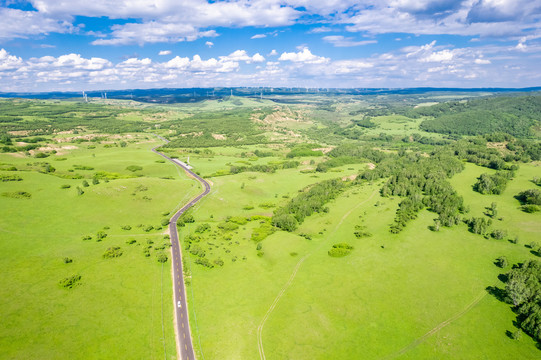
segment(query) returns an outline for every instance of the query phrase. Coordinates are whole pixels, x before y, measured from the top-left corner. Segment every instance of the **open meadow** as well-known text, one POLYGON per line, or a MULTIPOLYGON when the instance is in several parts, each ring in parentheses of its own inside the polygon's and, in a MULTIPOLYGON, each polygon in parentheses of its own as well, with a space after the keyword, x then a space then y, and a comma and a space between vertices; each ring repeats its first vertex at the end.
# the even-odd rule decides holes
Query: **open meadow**
MULTIPOLYGON (((491 100, 468 99, 472 108, 464 107, 463 94, 445 96, 398 97, 313 96, 267 99, 233 97, 191 104, 144 105, 128 102, 86 104, 29 102, 37 114, 64 105, 57 128, 43 129, 57 120, 28 114, 2 123, 4 152, 0 154, 0 248, 2 256, 0 347, 8 358, 176 358, 170 261, 159 262, 170 255, 166 224, 175 211, 200 192, 199 184, 149 150, 154 147, 189 164, 212 185, 211 193, 178 220, 193 344, 198 359, 534 359, 540 357, 539 337, 514 311, 507 275, 515 264, 540 260, 541 219, 540 202, 541 152, 535 115, 518 113, 514 102, 531 102, 541 110, 539 96, 491 100), (488 112, 494 109, 514 115, 490 118, 473 129, 466 120, 470 111, 488 112), (520 125, 505 133, 511 117, 520 125), (164 145, 154 133, 171 140, 164 145)), ((20 104, 3 101, 0 106, 15 113, 20 104)))

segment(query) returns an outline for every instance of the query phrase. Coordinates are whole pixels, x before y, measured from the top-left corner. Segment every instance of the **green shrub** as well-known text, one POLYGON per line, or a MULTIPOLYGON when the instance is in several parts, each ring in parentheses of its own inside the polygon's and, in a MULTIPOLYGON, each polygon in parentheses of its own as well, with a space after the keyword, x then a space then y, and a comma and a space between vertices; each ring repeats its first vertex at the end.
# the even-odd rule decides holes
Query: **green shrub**
POLYGON ((249 221, 246 217, 238 216, 234 216, 227 219, 229 220, 227 221, 235 223, 239 225, 244 225, 249 221))
POLYGON ((16 175, 8 174, 4 174, 0 175, 0 181, 4 182, 13 181, 20 181, 24 180, 20 177, 16 175))
POLYGON ((491 232, 491 237, 497 240, 500 240, 507 236, 507 232, 503 230, 500 230, 496 229, 491 232))
POLYGON ((211 229, 211 227, 208 223, 205 223, 198 225, 195 230, 195 233, 203 233, 211 229))
POLYGON ((539 205, 527 204, 528 205, 523 205, 521 206, 521 210, 527 213, 533 213, 541 211, 541 207, 539 205))
POLYGON ((62 184, 60 188, 62 189, 66 189, 71 188, 71 185, 67 184, 62 184))
POLYGON ((208 259, 199 257, 194 261, 195 263, 209 268, 213 268, 214 266, 208 259))
POLYGON ((81 275, 75 274, 77 275, 73 275, 70 277, 64 278, 63 280, 59 281, 59 284, 61 287, 71 289, 80 284, 81 278, 82 278, 81 275))
POLYGON ((508 265, 508 261, 506 257, 504 256, 502 256, 498 258, 495 263, 498 267, 503 268, 507 267, 508 265))
POLYGON ((123 252, 120 247, 115 246, 113 247, 109 247, 103 255, 103 258, 113 258, 120 257, 123 253, 123 252))
POLYGON ((343 257, 350 254, 354 247, 346 243, 338 243, 333 245, 332 249, 328 250, 328 255, 332 257, 343 257))
POLYGON ((233 231, 239 228, 239 225, 229 222, 223 222, 219 224, 218 223, 218 228, 222 229, 224 231, 233 231))
POLYGON ((166 254, 162 252, 157 255, 157 261, 161 263, 163 263, 167 262, 168 258, 166 254))
POLYGON ((132 172, 143 170, 143 167, 136 165, 131 165, 126 167, 126 170, 128 170, 132 172))
POLYGON ((276 229, 270 224, 265 222, 258 227, 253 229, 251 236, 251 240, 257 242, 259 242, 263 240, 268 236, 272 234, 276 229))
POLYGON ((14 192, 6 192, 2 193, 2 196, 11 198, 20 199, 27 199, 31 198, 31 194, 25 191, 18 191, 14 192))

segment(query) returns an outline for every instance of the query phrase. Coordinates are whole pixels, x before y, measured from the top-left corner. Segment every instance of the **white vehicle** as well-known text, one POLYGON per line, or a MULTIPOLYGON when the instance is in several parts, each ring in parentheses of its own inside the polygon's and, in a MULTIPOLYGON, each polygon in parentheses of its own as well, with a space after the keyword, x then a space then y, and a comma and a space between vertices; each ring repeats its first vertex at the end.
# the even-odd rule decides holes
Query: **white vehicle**
POLYGON ((181 303, 179 300, 177 303, 177 307, 180 308, 181 307, 181 303))

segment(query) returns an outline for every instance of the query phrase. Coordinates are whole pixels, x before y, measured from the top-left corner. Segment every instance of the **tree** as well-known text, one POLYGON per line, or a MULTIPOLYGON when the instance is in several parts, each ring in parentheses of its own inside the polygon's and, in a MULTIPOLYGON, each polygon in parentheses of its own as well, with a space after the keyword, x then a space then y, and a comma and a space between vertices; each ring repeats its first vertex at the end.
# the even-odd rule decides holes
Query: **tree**
POLYGON ((506 257, 504 256, 500 256, 496 261, 496 265, 501 268, 504 268, 508 266, 508 261, 506 257))
POLYGON ((494 219, 495 218, 497 217, 498 212, 497 208, 497 204, 494 202, 492 202, 489 208, 487 208, 489 216, 494 219))
POLYGON ((298 223, 294 216, 290 214, 284 214, 276 216, 272 217, 273 225, 281 229, 289 232, 293 231, 297 228, 298 224, 298 223))
POLYGON ((157 261, 161 263, 163 263, 167 262, 168 258, 166 254, 162 252, 157 255, 157 261))

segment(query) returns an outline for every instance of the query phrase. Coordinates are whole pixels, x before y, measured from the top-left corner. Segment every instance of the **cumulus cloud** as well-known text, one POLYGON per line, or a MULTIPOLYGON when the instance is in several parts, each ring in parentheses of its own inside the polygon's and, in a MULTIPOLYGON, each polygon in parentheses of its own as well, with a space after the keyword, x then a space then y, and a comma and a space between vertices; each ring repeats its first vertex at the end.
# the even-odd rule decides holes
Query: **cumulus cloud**
POLYGON ((206 41, 205 43, 206 47, 207 45, 210 49, 213 45, 214 47, 214 43, 210 41, 206 41))
POLYGON ((266 61, 264 57, 258 53, 252 56, 249 56, 245 50, 237 50, 232 53, 226 56, 220 56, 220 59, 226 61, 238 61, 236 62, 242 61, 248 63, 257 62, 261 62, 266 61))
POLYGON ((158 55, 162 56, 166 55, 170 55, 172 52, 169 50, 164 50, 160 51, 158 55))
POLYGON ((286 52, 282 53, 278 60, 281 61, 290 61, 296 63, 315 64, 319 64, 328 63, 330 59, 325 57, 318 56, 311 53, 311 51, 307 48, 305 48, 300 51, 295 53, 293 52, 288 53, 286 52))
POLYGON ((347 26, 347 30, 355 32, 367 32, 372 34, 395 33, 398 25, 401 32, 417 34, 448 34, 474 36, 478 35, 503 37, 514 36, 524 32, 531 33, 541 28, 537 18, 541 11, 541 0, 470 0, 462 1, 440 0, 385 0, 372 7, 361 8, 358 12, 343 16, 340 21, 347 26))
POLYGON ((333 46, 338 47, 351 47, 360 46, 364 45, 377 43, 377 41, 375 40, 370 40, 356 41, 351 37, 346 37, 339 35, 335 35, 337 36, 326 36, 321 39, 326 42, 331 43, 333 46))
POLYGON ((23 63, 22 59, 19 57, 12 55, 9 54, 4 48, 0 49, 0 71, 10 70, 19 68, 23 63))
POLYGON ((151 22, 139 24, 131 23, 124 25, 116 25, 112 27, 112 38, 104 39, 97 39, 91 43, 95 45, 116 45, 139 44, 149 43, 170 42, 193 41, 201 37, 214 37, 218 35, 214 30, 200 31, 193 26, 188 24, 162 23, 151 21, 151 22))
POLYGON ((24 11, 16 9, 6 8, 0 7, 0 17, 2 20, 2 26, 0 26, 0 39, 24 38, 30 35, 42 35, 50 33, 66 33, 76 31, 75 27, 66 19, 59 19, 51 18, 38 12, 32 11, 24 11))
POLYGON ((541 0, 477 0, 468 13, 467 20, 470 22, 501 22, 517 20, 522 20, 526 18, 541 14, 541 0))
POLYGON ((167 61, 161 62, 146 58, 131 57, 115 64, 106 59, 96 57, 86 58, 78 54, 67 54, 56 57, 52 56, 37 57, 26 60, 11 54, 4 49, 0 49, 0 78, 3 84, 0 91, 19 90, 23 87, 28 91, 40 84, 39 86, 57 90, 70 85, 78 84, 76 90, 90 86, 122 88, 129 84, 133 87, 140 86, 158 85, 179 86, 178 81, 188 80, 193 82, 190 86, 199 86, 203 84, 196 81, 214 79, 218 77, 222 79, 240 70, 242 64, 262 63, 266 60, 259 52, 251 55, 244 50, 238 50, 230 54, 216 58, 203 58, 198 54, 190 58, 177 56, 167 61), (16 80, 16 82, 6 81, 7 79, 16 80))
POLYGON ((125 24, 112 26, 112 33, 105 38, 94 40, 93 45, 116 45, 167 42, 192 41, 201 37, 210 37, 217 36, 216 31, 208 28, 213 27, 280 26, 292 25, 303 13, 290 6, 282 6, 281 1, 247 1, 243 0, 208 2, 204 0, 164 1, 142 1, 120 0, 112 2, 108 0, 95 0, 90 2, 86 0, 34 0, 33 4, 40 14, 44 14, 52 18, 72 19, 76 15, 92 17, 108 17, 112 19, 121 18, 126 19, 135 18, 142 19, 142 22, 130 22, 125 24))
MULTIPOLYGON (((419 34, 447 34, 477 36, 518 36, 531 34, 541 30, 539 19, 541 12, 541 0, 382 0, 376 3, 365 0, 330 0, 324 1, 302 0, 230 0, 226 1, 186 0, 181 1, 163 0, 159 1, 107 0, 30 0, 36 11, 25 11, 8 8, 0 8, 3 25, 0 31, 0 38, 12 38, 56 32, 61 33, 79 31, 71 25, 77 16, 92 17, 106 17, 112 19, 128 19, 128 23, 113 26, 110 33, 95 33, 99 38, 92 43, 98 45, 114 45, 190 41, 200 38, 217 36, 215 29, 219 27, 274 27, 289 26, 309 17, 327 25, 312 29, 310 33, 327 32, 341 28, 337 25, 345 25, 349 31, 376 34, 400 32, 419 34), (130 19, 138 19, 137 23, 130 19)), ((252 38, 256 39, 265 34, 258 34, 252 38)))

